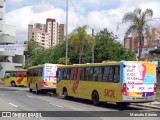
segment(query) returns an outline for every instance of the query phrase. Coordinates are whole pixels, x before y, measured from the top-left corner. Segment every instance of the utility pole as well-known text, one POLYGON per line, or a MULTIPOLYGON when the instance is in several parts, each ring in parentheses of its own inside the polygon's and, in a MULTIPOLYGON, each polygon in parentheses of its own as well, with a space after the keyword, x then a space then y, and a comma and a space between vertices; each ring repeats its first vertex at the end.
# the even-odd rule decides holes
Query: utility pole
POLYGON ((68 63, 68 0, 66 0, 66 66, 68 63))
MULTIPOLYGON (((94 63, 94 47, 93 43, 91 43, 91 47, 92 55, 92 63, 94 63)), ((92 40, 94 40, 94 29, 92 29, 92 40)))

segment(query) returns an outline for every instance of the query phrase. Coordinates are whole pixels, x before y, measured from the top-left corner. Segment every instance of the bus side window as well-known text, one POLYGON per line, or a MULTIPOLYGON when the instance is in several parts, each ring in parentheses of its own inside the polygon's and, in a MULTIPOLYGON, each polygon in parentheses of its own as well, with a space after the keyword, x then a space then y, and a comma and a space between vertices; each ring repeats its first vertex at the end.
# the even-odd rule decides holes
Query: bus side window
POLYGON ((113 80, 115 68, 113 65, 112 67, 110 67, 108 79, 109 82, 113 82, 114 78, 113 80))
POLYGON ((70 79, 73 80, 74 78, 74 68, 71 68, 70 79))
POLYGON ((96 67, 94 68, 93 81, 102 81, 102 67, 96 67))
POLYGON ((84 76, 85 74, 85 68, 80 68, 80 80, 85 80, 84 76))
POLYGON ((114 82, 119 82, 120 80, 120 67, 118 66, 115 67, 114 78, 114 82))
POLYGON ((58 79, 61 80, 63 79, 63 69, 61 68, 57 70, 59 71, 58 75, 58 79))
POLYGON ((64 80, 69 80, 70 78, 70 73, 71 69, 69 68, 65 69, 64 68, 63 75, 64 80))
POLYGON ((14 72, 12 75, 14 78, 16 76, 14 72))
POLYGON ((67 69, 67 80, 71 79, 70 78, 71 69, 69 69, 71 68, 67 69))
POLYGON ((91 81, 93 80, 93 67, 90 67, 89 69, 88 80, 91 81))
POLYGON ((26 76, 27 78, 27 72, 23 72, 25 78, 26 76))
POLYGON ((67 72, 65 68, 63 71, 63 79, 66 80, 67 78, 67 72))
POLYGON ((77 78, 77 68, 74 68, 73 79, 74 80, 78 79, 77 78))
POLYGON ((103 72, 103 81, 108 81, 109 77, 110 68, 111 67, 107 66, 102 69, 104 69, 103 72))
POLYGON ((99 67, 98 80, 98 81, 102 81, 103 75, 102 76, 103 71, 103 67, 99 67))
POLYGON ((61 76, 61 70, 59 68, 56 72, 56 75, 57 81, 60 81, 62 77, 61 76))

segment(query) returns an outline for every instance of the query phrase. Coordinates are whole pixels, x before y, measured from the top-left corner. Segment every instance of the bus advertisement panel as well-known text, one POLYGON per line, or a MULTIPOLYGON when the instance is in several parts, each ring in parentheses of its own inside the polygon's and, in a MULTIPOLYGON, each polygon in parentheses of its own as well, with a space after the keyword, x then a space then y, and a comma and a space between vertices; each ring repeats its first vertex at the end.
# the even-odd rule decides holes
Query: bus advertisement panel
POLYGON ((57 80, 56 75, 57 69, 57 65, 55 64, 44 64, 42 78, 42 88, 51 87, 52 88, 56 88, 57 80))
POLYGON ((143 101, 141 100, 147 101, 151 101, 155 100, 156 90, 156 82, 157 84, 156 75, 156 67, 155 63, 151 62, 138 62, 124 61, 126 62, 122 62, 121 67, 122 72, 121 81, 122 79, 121 86, 121 92, 123 96, 122 95, 122 100, 125 101, 143 101))

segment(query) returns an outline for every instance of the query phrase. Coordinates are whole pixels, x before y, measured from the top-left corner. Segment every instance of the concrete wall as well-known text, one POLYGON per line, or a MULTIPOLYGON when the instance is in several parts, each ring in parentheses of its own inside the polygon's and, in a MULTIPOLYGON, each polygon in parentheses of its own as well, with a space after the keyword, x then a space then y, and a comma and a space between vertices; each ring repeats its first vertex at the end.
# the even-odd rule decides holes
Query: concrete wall
POLYGON ((10 69, 14 69, 14 63, 4 62, 0 62, 0 63, 3 68, 0 72, 0 78, 3 78, 5 73, 5 70, 10 69))

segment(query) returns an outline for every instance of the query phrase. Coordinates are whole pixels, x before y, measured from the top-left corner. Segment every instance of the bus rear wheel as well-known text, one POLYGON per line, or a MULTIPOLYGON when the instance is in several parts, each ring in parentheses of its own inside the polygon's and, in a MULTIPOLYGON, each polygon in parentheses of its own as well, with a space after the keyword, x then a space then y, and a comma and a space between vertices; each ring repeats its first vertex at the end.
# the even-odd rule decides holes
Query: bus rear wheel
POLYGON ((66 87, 65 89, 64 87, 63 92, 64 99, 67 99, 68 97, 68 93, 66 87))
POLYGON ((92 102, 95 106, 99 105, 99 96, 97 92, 95 90, 92 94, 92 102))
POLYGON ((15 81, 11 81, 11 86, 14 87, 16 86, 15 81))

